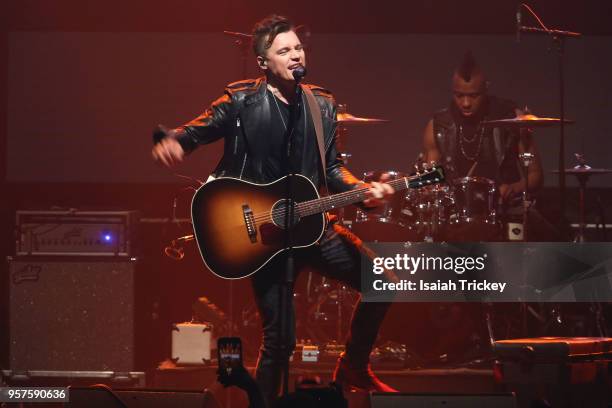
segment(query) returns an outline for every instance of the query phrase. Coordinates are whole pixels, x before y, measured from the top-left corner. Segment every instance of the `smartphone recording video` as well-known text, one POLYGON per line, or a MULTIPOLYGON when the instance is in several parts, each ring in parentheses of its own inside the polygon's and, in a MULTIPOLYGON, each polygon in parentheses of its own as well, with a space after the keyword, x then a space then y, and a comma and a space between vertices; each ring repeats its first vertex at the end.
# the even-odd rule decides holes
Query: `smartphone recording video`
POLYGON ((231 375, 232 370, 237 367, 242 366, 242 348, 241 339, 238 337, 220 337, 217 343, 219 370, 226 375, 231 375))

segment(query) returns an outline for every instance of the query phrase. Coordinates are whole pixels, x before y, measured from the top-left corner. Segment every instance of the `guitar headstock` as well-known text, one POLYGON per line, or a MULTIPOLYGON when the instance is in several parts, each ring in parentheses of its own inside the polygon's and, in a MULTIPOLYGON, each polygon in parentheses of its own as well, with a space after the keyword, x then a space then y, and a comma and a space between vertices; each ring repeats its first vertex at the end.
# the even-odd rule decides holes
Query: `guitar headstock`
POLYGON ((410 188, 419 188, 427 186, 441 183, 445 181, 445 176, 443 167, 437 165, 421 173, 418 173, 410 177, 409 184, 410 188))

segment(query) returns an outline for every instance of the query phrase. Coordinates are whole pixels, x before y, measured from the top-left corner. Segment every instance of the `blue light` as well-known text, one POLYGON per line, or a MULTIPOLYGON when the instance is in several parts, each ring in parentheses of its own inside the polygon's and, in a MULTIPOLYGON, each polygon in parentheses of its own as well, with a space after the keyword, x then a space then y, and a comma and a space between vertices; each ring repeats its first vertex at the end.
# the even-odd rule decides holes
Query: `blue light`
POLYGON ((109 234, 105 234, 104 237, 103 236, 105 242, 111 242, 112 240, 112 236, 109 234))

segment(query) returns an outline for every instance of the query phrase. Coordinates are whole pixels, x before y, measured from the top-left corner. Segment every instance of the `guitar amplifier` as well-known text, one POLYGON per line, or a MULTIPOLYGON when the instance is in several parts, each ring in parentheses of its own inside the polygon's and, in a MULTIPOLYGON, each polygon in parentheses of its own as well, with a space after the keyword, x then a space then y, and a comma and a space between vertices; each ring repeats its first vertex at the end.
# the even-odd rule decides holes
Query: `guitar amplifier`
POLYGON ((134 255, 132 244, 137 218, 137 212, 133 211, 16 211, 16 254, 22 256, 103 256, 130 257, 134 255))
POLYGON ((12 372, 11 376, 47 376, 59 371, 69 376, 71 372, 134 372, 135 364, 136 301, 135 297, 136 259, 111 258, 107 260, 75 259, 68 260, 20 257, 8 260, 8 306, 9 368, 12 372))

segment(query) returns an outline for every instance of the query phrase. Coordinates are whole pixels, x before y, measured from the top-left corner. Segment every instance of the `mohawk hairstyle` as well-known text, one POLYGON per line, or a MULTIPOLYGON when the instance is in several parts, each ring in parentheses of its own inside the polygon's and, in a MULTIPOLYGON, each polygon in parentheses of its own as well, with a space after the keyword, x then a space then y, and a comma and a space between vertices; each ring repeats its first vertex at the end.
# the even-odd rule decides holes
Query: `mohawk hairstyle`
POLYGON ((464 55, 463 59, 459 67, 457 68, 456 73, 463 79, 467 82, 470 82, 473 76, 481 73, 480 67, 478 65, 471 51, 468 50, 464 55))

